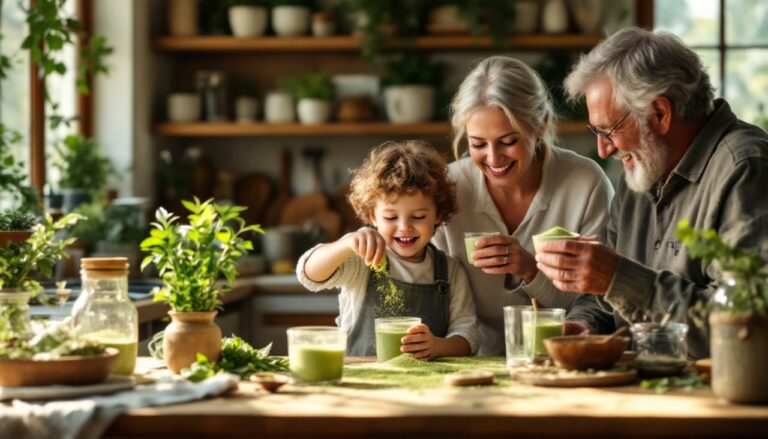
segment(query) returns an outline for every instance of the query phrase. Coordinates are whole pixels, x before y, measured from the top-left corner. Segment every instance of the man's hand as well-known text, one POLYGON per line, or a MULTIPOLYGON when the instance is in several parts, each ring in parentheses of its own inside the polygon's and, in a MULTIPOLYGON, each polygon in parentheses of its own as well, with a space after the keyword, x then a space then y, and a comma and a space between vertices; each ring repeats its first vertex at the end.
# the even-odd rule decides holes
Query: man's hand
POLYGON ((619 261, 619 255, 597 241, 595 237, 583 237, 576 240, 552 240, 542 243, 536 257, 538 269, 553 281, 554 286, 561 290, 593 294, 606 294, 611 283, 619 261))

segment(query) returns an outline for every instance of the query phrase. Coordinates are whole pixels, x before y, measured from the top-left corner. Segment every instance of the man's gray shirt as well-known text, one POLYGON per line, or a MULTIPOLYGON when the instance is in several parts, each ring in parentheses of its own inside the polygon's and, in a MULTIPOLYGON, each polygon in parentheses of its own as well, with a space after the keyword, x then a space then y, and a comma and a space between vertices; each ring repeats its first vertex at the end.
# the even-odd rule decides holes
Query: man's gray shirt
POLYGON ((667 180, 658 184, 647 193, 637 193, 630 190, 622 179, 613 198, 605 242, 621 256, 611 287, 603 299, 592 296, 582 296, 568 315, 568 319, 586 321, 595 332, 604 333, 623 323, 621 319, 631 322, 658 320, 674 300, 680 300, 674 319, 689 324, 688 345, 690 358, 701 358, 709 355, 708 329, 697 327, 688 315, 688 309, 700 300, 706 301, 717 287, 719 272, 716 264, 704 264, 700 259, 690 259, 687 249, 675 235, 678 222, 686 218, 695 229, 714 229, 729 243, 763 252, 768 244, 768 135, 761 129, 737 119, 726 102, 718 98, 713 112, 667 180), (618 315, 612 315, 606 301, 618 315))

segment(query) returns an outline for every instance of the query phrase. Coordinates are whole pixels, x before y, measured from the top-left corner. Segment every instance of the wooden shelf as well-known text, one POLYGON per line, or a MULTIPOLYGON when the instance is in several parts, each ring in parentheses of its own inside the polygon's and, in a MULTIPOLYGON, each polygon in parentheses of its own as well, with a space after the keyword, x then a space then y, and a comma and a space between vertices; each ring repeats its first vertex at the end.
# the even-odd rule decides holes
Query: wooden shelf
MULTIPOLYGON (((206 36, 184 37, 162 36, 152 39, 153 46, 156 50, 186 52, 258 52, 359 51, 362 38, 355 36, 312 37, 295 37, 285 38, 270 36, 254 38, 237 38, 230 36, 206 36)), ((598 34, 591 35, 575 34, 553 35, 534 34, 509 37, 507 41, 509 49, 528 50, 561 49, 588 49, 597 44, 602 36, 598 34)), ((444 49, 467 50, 496 49, 491 37, 458 36, 425 36, 410 40, 403 40, 392 44, 390 48, 444 49)))
MULTIPOLYGON (((449 122, 431 122, 415 124, 393 124, 381 121, 377 122, 349 123, 334 122, 320 125, 305 125, 297 123, 278 124, 256 123, 209 123, 205 122, 189 123, 175 123, 163 122, 154 124, 152 131, 155 135, 182 137, 250 137, 283 136, 360 136, 373 135, 396 136, 448 136, 451 130, 449 122)), ((558 125, 559 134, 578 134, 586 132, 585 122, 577 121, 565 121, 558 125)))

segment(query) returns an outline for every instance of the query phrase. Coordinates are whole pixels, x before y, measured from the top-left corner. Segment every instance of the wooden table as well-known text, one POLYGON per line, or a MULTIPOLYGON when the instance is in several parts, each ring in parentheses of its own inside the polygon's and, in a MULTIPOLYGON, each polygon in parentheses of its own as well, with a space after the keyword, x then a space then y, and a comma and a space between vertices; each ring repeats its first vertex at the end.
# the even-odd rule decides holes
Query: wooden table
POLYGON ((250 383, 241 383, 238 391, 224 397, 171 406, 133 410, 118 418, 107 433, 107 437, 188 437, 206 435, 217 437, 336 438, 345 437, 458 437, 509 438, 535 437, 558 438, 589 437, 593 438, 636 437, 670 438, 693 437, 701 438, 768 437, 768 406, 733 405, 716 400, 709 389, 658 394, 635 385, 604 388, 546 388, 513 383, 509 386, 411 390, 399 389, 373 390, 369 388, 283 386, 278 394, 270 394, 250 383))

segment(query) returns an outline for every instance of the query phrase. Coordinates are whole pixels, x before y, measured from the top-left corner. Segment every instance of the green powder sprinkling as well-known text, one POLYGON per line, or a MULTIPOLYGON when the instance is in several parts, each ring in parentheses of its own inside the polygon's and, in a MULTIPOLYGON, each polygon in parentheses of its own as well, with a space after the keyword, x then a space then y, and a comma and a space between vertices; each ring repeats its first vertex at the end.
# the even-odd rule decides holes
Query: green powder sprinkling
POLYGON ((402 316, 405 311, 405 302, 403 293, 394 283, 391 278, 387 269, 388 265, 386 255, 386 253, 382 258, 378 266, 368 265, 372 271, 376 281, 378 291, 381 295, 382 299, 375 311, 378 316, 385 317, 402 316))

